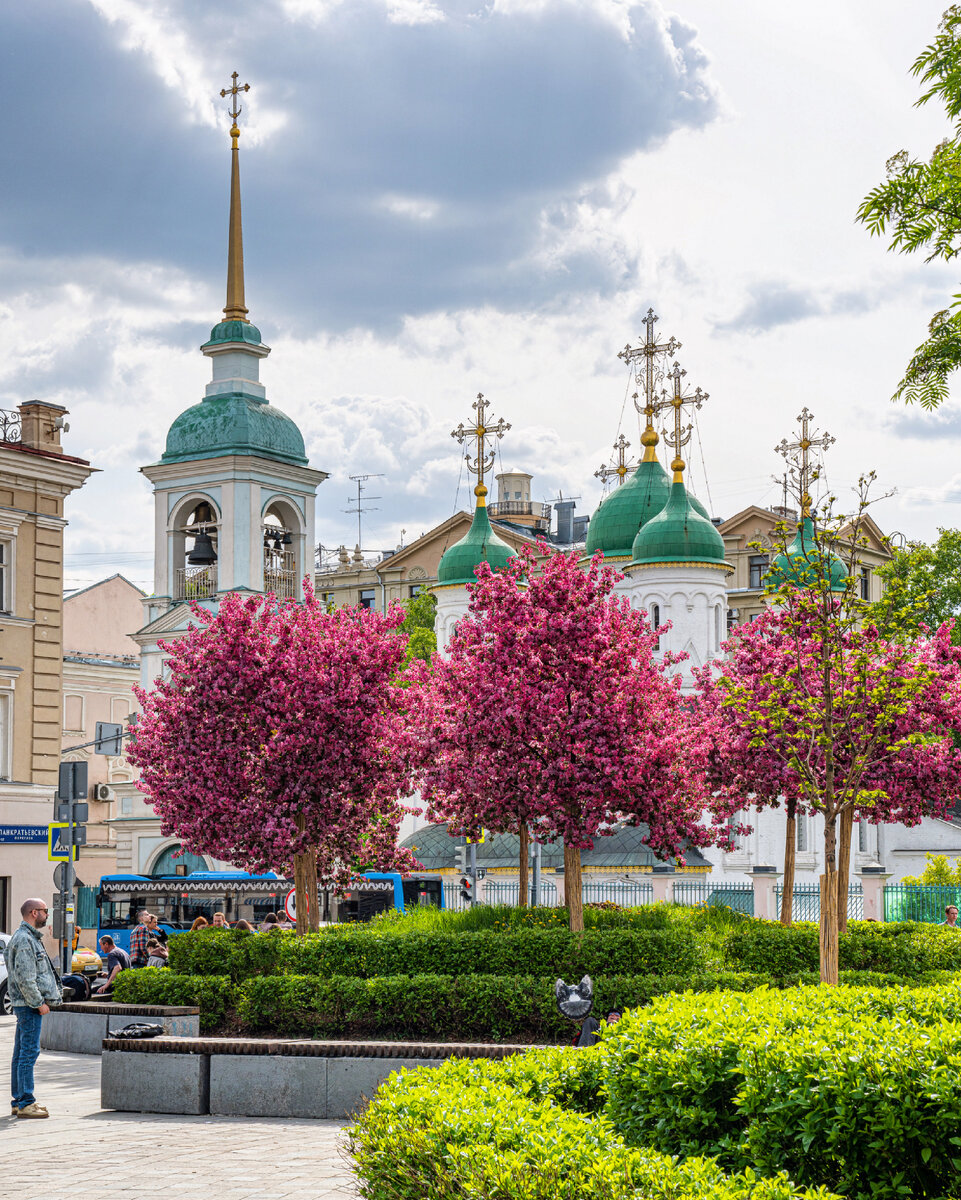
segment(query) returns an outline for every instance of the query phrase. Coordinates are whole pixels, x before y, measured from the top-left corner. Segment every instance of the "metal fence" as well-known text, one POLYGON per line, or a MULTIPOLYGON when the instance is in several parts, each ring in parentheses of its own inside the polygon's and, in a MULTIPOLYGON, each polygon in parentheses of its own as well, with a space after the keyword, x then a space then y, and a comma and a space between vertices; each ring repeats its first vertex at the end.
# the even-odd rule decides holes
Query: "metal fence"
POLYGON ((583 904, 612 902, 622 907, 634 907, 653 903, 653 885, 648 882, 637 882, 625 880, 613 880, 601 882, 585 881, 583 885, 583 904))
POLYGON ((677 905, 691 906, 706 905, 714 907, 726 907, 752 916, 754 911, 754 889, 752 883, 726 882, 722 884, 713 884, 708 881, 679 879, 673 882, 673 903, 677 905))
MULTIPOLYGON (((820 920, 820 883, 801 883, 794 885, 792 903, 792 921, 812 921, 816 922, 820 920)), ((848 891, 848 918, 854 920, 863 919, 863 892, 860 884, 850 884, 848 891)), ((777 909, 779 914, 784 888, 778 883, 775 888, 777 909)))
MULTIPOLYGON (((492 904, 499 904, 518 905, 520 896, 519 882, 509 881, 486 880, 483 894, 485 902, 492 904)), ((539 902, 541 906, 555 907, 559 905, 559 899, 557 889, 552 881, 542 879, 540 889, 540 897, 539 902)))
POLYGON ((884 921, 912 921, 937 924, 945 921, 945 908, 951 904, 961 907, 961 886, 930 886, 895 884, 884 887, 884 921))

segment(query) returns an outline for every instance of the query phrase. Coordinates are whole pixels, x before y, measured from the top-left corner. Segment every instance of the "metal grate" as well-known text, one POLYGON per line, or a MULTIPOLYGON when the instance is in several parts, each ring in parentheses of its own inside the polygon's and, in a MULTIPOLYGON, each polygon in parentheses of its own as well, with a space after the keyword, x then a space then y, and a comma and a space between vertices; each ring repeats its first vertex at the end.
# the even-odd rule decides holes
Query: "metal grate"
POLYGON ((705 905, 713 907, 724 907, 751 915, 754 911, 754 889, 752 883, 696 881, 680 879, 673 882, 673 904, 691 906, 705 905))
MULTIPOLYGON (((488 880, 484 889, 484 901, 491 904, 501 904, 518 905, 520 891, 518 882, 488 880)), ((540 890, 540 906, 557 907, 559 903, 557 890, 552 881, 542 880, 540 890)))
MULTIPOLYGON (((803 883, 794 885, 792 904, 792 920, 819 922, 820 918, 820 883, 803 883)), ((848 891, 848 919, 855 920, 863 919, 863 892, 860 884, 850 884, 848 891)), ((779 913, 784 888, 779 884, 775 887, 777 908, 779 913)))
POLYGON ((884 921, 913 921, 940 925, 945 919, 945 908, 951 904, 961 907, 961 886, 932 886, 896 884, 884 887, 884 921))
POLYGON ((653 887, 651 883, 626 881, 609 881, 607 882, 584 882, 583 887, 583 900, 584 904, 612 902, 622 907, 634 907, 653 903, 653 887))

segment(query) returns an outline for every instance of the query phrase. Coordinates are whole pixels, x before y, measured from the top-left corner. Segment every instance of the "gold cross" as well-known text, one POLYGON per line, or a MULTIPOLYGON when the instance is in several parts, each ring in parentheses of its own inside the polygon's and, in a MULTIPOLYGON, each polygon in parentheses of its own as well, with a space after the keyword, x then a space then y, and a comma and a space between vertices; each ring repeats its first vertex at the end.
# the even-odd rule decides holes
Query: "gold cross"
POLYGON ((825 431, 818 439, 811 435, 811 424, 814 416, 805 405, 797 419, 801 427, 800 436, 796 441, 790 442, 785 438, 775 448, 784 458, 788 464, 791 475, 798 484, 803 518, 811 516, 810 482, 818 476, 811 474, 810 450, 826 450, 837 440, 825 431))
POLYGON ((673 368, 668 374, 668 378, 673 380, 673 395, 669 397, 664 392, 663 408, 674 407, 674 430, 672 435, 666 428, 662 433, 666 443, 674 449, 675 455, 671 465, 674 475, 673 482, 682 482, 685 463, 680 454, 682 448, 691 440, 692 423, 682 427, 683 407, 690 406, 694 409, 700 409, 704 401, 710 397, 698 387, 693 393, 684 394, 682 384, 686 371, 675 361, 673 368))
POLYGON ((634 396, 635 408, 646 417, 647 427, 653 431, 653 421, 661 407, 657 394, 657 387, 661 380, 662 372, 657 360, 673 356, 682 344, 673 336, 663 343, 659 343, 654 332, 654 325, 659 319, 651 307, 642 323, 645 327, 645 340, 634 348, 629 344, 617 355, 633 368, 637 385, 643 390, 644 406, 638 404, 638 395, 634 396))
POLYGON ((614 449, 617 455, 617 464, 611 466, 603 465, 594 473, 595 477, 601 479, 605 484, 610 478, 617 477, 619 486, 623 484, 628 473, 636 467, 636 463, 628 462, 626 458, 626 451, 630 444, 621 433, 614 445, 614 449))
POLYGON ((230 94, 232 98, 232 108, 227 113, 232 119, 231 137, 238 137, 237 119, 243 109, 238 106, 237 99, 240 92, 247 92, 251 89, 249 83, 238 85, 239 74, 234 70, 231 77, 233 82, 232 87, 221 90, 220 94, 223 99, 230 94))
POLYGON ((495 451, 493 447, 487 450, 487 439, 495 437, 499 440, 512 426, 501 418, 495 425, 490 423, 487 411, 487 402, 482 393, 478 393, 477 398, 472 406, 475 411, 474 426, 465 426, 462 422, 450 435, 461 444, 472 440, 475 444, 475 454, 472 459, 470 448, 466 451, 465 457, 469 471, 478 478, 474 491, 480 505, 484 505, 487 489, 484 483, 485 474, 494 463, 495 451))

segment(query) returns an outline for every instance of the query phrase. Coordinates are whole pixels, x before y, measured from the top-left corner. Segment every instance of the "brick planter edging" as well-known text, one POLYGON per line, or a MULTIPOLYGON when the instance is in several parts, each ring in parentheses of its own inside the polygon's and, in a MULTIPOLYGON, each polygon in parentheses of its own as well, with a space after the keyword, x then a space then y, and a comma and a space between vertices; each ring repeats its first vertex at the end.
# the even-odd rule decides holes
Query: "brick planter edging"
POLYGON ((541 1045, 524 1045, 473 1043, 427 1043, 371 1041, 334 1041, 255 1039, 182 1038, 167 1036, 159 1036, 154 1038, 133 1040, 106 1038, 103 1043, 103 1050, 138 1053, 279 1056, 329 1058, 354 1058, 444 1059, 458 1057, 499 1059, 530 1050, 549 1048, 541 1045))

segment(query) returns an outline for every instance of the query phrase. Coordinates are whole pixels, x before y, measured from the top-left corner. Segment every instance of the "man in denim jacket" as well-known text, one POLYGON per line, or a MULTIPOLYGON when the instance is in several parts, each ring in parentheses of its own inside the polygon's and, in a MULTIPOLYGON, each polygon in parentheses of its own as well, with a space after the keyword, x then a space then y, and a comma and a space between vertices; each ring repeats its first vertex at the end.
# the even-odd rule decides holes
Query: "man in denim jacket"
POLYGON ((39 1055, 42 1017, 50 1011, 50 1005, 61 1004, 61 992, 53 966, 42 944, 42 930, 47 923, 48 907, 42 899, 28 899, 21 906, 22 924, 8 943, 5 954, 8 977, 8 992, 17 1022, 11 1070, 12 1115, 21 1118, 47 1118, 48 1109, 36 1103, 34 1092, 34 1066, 39 1055))

